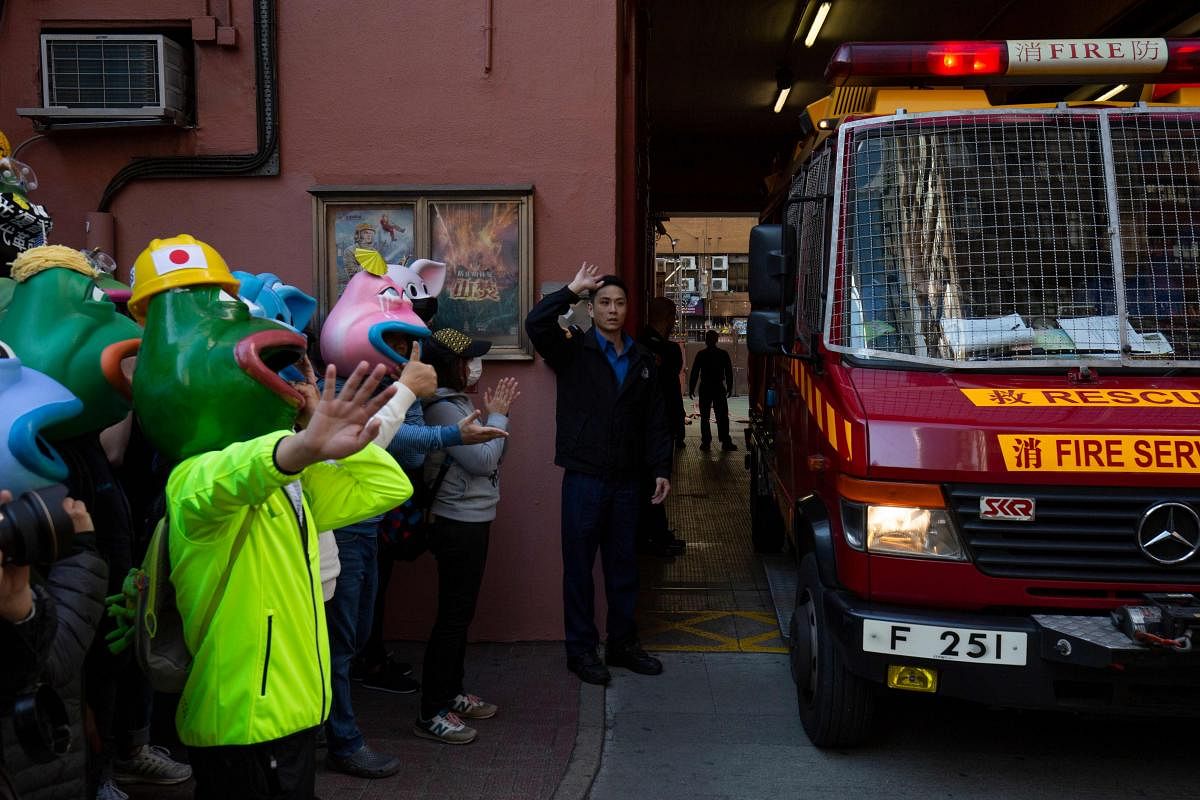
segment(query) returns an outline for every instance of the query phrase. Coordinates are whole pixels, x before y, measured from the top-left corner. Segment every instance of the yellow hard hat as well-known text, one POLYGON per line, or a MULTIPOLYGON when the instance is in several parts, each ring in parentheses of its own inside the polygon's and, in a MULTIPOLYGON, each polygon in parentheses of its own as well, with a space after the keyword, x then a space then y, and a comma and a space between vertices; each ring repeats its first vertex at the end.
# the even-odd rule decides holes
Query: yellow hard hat
POLYGON ((149 299, 155 295, 175 288, 204 285, 217 285, 236 296, 240 283, 233 276, 221 255, 209 245, 186 233, 169 238, 153 240, 137 258, 134 265, 134 279, 128 309, 138 323, 144 323, 149 299))

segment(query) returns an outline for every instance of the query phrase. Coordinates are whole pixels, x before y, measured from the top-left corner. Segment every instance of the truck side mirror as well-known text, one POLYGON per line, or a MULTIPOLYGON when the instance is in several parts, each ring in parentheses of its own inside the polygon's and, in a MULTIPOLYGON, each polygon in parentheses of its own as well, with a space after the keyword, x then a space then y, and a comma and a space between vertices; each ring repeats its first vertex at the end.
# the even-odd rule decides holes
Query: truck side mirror
POLYGON ((783 252, 783 226, 778 224, 757 225, 752 229, 750 238, 749 273, 749 295, 752 309, 781 309, 785 304, 785 290, 788 285, 786 262, 783 252))
POLYGON ((750 353, 758 355, 777 355, 786 350, 788 344, 787 327, 781 318, 780 312, 776 310, 752 310, 747 323, 747 346, 750 353))

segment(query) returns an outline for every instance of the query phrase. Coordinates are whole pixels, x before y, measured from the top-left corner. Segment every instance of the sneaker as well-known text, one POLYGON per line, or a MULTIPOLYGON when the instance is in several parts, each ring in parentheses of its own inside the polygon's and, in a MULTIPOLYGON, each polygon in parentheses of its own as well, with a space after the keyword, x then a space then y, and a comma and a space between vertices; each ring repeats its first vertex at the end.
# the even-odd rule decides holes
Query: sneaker
POLYGON ((192 777, 192 768, 188 764, 173 760, 168 750, 160 746, 144 745, 132 757, 125 759, 115 759, 113 763, 113 779, 119 784, 144 784, 171 785, 184 782, 192 777))
POLYGON ((738 446, 731 441, 724 441, 721 446, 722 451, 729 452, 738 451, 738 446))
POLYGON ((451 710, 463 718, 476 720, 481 719, 488 719, 496 715, 499 706, 487 702, 472 694, 458 694, 451 703, 451 710))
POLYGON ((410 663, 397 661, 393 661, 390 655, 381 667, 369 667, 363 659, 357 658, 352 661, 350 675, 351 680, 355 682, 363 682, 369 673, 375 672, 379 669, 389 669, 402 676, 412 676, 413 668, 410 663))
POLYGON ((385 778, 396 774, 402 766, 400 759, 376 752, 365 745, 355 753, 347 757, 338 757, 329 752, 326 758, 326 765, 328 769, 357 777, 370 779, 385 778))
POLYGON ((468 744, 474 741, 477 735, 476 730, 464 724, 456 714, 445 709, 427 720, 418 718, 413 727, 414 734, 420 737, 448 744, 468 744))
POLYGON ((362 684, 364 688, 399 694, 411 694, 417 692, 421 687, 421 683, 410 676, 412 671, 411 665, 401 662, 397 662, 389 660, 382 667, 375 671, 363 675, 362 684))
POLYGON ((636 638, 622 643, 609 643, 606 648, 606 655, 605 660, 608 666, 627 668, 636 673, 646 675, 658 675, 662 673, 663 669, 661 661, 647 654, 636 638))
POLYGON ((567 662, 568 669, 585 682, 598 685, 607 685, 611 679, 611 675, 609 671, 594 652, 588 652, 578 655, 569 656, 567 662))
POLYGON ((98 788, 96 796, 96 800, 129 800, 129 795, 117 787, 111 779, 103 782, 98 788))

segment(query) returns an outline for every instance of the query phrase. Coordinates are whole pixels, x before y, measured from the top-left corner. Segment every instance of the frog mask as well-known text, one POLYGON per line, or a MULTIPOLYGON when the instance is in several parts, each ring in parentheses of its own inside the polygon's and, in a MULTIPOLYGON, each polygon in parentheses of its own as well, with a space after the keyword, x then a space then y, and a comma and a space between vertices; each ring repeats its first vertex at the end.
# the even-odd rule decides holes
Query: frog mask
POLYGON ((275 321, 252 316, 249 307, 237 297, 238 283, 217 251, 189 235, 153 241, 135 262, 135 278, 129 308, 136 318, 144 319, 145 330, 133 381, 134 406, 148 438, 167 457, 175 461, 275 431, 292 429, 303 396, 277 374, 304 356, 305 338, 275 321))
POLYGON ((121 360, 136 353, 142 329, 121 314, 95 281, 96 274, 81 253, 65 246, 52 245, 33 248, 20 254, 14 261, 10 300, 0 311, 0 337, 25 364, 62 384, 83 403, 83 413, 45 427, 46 438, 55 441, 104 429, 121 420, 130 410, 130 386, 121 369, 121 360))

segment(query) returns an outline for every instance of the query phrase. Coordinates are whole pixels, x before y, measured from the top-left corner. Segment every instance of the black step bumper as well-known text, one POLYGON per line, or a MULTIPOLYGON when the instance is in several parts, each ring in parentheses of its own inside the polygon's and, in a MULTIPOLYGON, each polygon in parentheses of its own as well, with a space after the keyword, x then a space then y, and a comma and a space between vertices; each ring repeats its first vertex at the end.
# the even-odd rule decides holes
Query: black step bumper
POLYGON ((885 684, 888 665, 928 667, 938 670, 938 694, 1006 707, 1025 708, 1058 708, 1131 714, 1138 713, 1200 716, 1200 652, 1179 652, 1147 648, 1130 640, 1110 624, 1107 614, 1005 616, 911 609, 867 603, 845 592, 829 591, 824 598, 828 628, 851 672, 874 683, 885 684), (901 624, 1027 633, 1027 656, 1025 666, 995 665, 863 651, 863 621, 867 619, 901 624))

